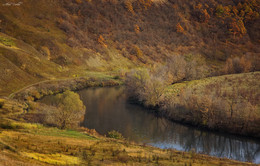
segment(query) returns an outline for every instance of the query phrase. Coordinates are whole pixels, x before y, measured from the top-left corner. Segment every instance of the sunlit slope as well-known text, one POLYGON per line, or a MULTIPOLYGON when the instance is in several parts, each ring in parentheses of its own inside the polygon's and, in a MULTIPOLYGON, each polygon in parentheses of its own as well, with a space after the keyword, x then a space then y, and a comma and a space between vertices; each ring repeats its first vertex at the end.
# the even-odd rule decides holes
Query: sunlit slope
POLYGON ((0 133, 0 165, 79 165, 174 165, 178 166, 185 165, 203 166, 232 165, 237 166, 248 165, 255 165, 226 159, 221 159, 191 152, 181 152, 173 150, 165 150, 143 145, 139 145, 123 140, 118 140, 106 138, 98 135, 93 132, 85 130, 79 131, 65 130, 61 130, 54 128, 47 128, 41 125, 22 123, 12 121, 6 125, 2 124, 1 125, 9 128, 9 130, 5 130, 0 133), (10 130, 11 128, 16 130, 10 130))
POLYGON ((28 84, 36 82, 45 79, 50 79, 54 77, 54 75, 58 76, 60 74, 59 69, 60 66, 50 61, 36 50, 29 45, 21 41, 15 39, 9 36, 0 33, 0 64, 1 62, 0 69, 1 74, 0 77, 0 94, 6 94, 14 91, 28 84))
POLYGON ((129 1, 105 1, 61 0, 57 1, 49 0, 24 0, 20 3, 16 2, 11 3, 7 0, 2 0, 0 4, 0 46, 1 66, 0 95, 13 91, 31 83, 57 77, 70 77, 74 75, 84 75, 84 71, 91 70, 99 71, 118 70, 126 69, 138 66, 150 66, 160 63, 164 63, 166 59, 175 54, 188 55, 202 54, 209 66, 217 68, 229 57, 246 55, 251 56, 258 56, 259 52, 259 7, 259 1, 209 1, 205 3, 203 0, 196 1, 184 0, 171 1, 167 0, 159 1, 141 1, 137 0, 129 1))
POLYGON ((113 49, 106 49, 108 54, 104 59, 104 56, 90 49, 80 46, 76 48, 71 47, 66 43, 69 38, 65 32, 58 27, 57 23, 61 10, 63 10, 58 1, 33 1, 25 0, 20 6, 6 5, 9 1, 1 1, 0 8, 0 73, 0 95, 5 95, 15 91, 27 85, 44 80, 69 77, 85 75, 84 71, 95 70, 101 71, 112 70, 117 70, 130 67, 134 65, 129 60, 119 55, 117 51, 113 49))
POLYGON ((238 134, 259 137, 260 129, 259 130, 260 122, 260 107, 259 103, 260 97, 260 82, 258 81, 260 78, 260 72, 253 72, 249 73, 226 75, 198 80, 189 81, 172 85, 166 88, 162 101, 166 107, 168 117, 174 120, 181 121, 201 126, 208 126, 206 128, 238 134))
POLYGON ((4 5, 10 1, 4 0, 0 6, 0 18, 1 22, 0 27, 1 32, 24 41, 39 51, 49 55, 50 59, 56 63, 64 65, 69 64, 81 65, 86 64, 93 68, 98 68, 107 67, 104 62, 110 62, 115 57, 120 59, 121 63, 128 65, 125 61, 129 60, 135 63, 150 64, 156 62, 162 62, 165 58, 174 53, 179 54, 202 54, 212 60, 224 60, 232 55, 254 54, 259 52, 259 32, 259 1, 245 1, 241 0, 235 1, 206 1, 201 0, 197 1, 181 0, 173 1, 165 0, 161 1, 137 0, 128 1, 124 0, 120 1, 104 1, 98 0, 94 1, 72 0, 67 1, 63 0, 58 1, 44 0, 33 1, 29 0, 25 0, 19 6, 11 5, 4 5))

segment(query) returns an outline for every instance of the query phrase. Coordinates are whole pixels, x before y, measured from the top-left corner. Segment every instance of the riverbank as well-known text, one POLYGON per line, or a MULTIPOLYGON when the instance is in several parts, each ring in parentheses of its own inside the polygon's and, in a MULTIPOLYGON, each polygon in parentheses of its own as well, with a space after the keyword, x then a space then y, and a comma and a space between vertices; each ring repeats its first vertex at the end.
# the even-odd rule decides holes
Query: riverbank
POLYGON ((149 108, 153 108, 155 113, 163 116, 171 120, 196 126, 207 129, 246 136, 258 138, 260 137, 260 107, 259 103, 260 89, 260 72, 256 72, 225 75, 205 78, 198 80, 184 81, 170 85, 162 78, 156 77, 151 71, 145 70, 133 70, 127 78, 126 83, 129 98, 133 99, 144 106, 149 108))
POLYGON ((23 101, 29 100, 33 101, 38 100, 43 97, 49 95, 57 94, 63 92, 67 90, 75 91, 83 89, 89 87, 96 87, 113 86, 117 86, 122 84, 123 83, 119 78, 104 74, 99 77, 83 77, 75 78, 61 79, 44 81, 39 83, 37 83, 22 89, 9 95, 9 98, 18 100, 23 101))
POLYGON ((254 165, 254 164, 212 157, 206 155, 196 154, 193 152, 181 152, 173 150, 164 150, 144 145, 139 145, 123 140, 117 140, 104 137, 99 135, 93 130, 84 129, 70 130, 60 130, 56 128, 42 126, 44 125, 28 123, 24 118, 30 111, 26 102, 37 100, 46 95, 57 93, 67 90, 75 90, 92 86, 110 86, 122 84, 120 80, 113 78, 90 78, 82 78, 54 81, 46 82, 34 85, 23 90, 13 94, 10 98, 2 98, 0 101, 0 151, 0 165, 80 165, 84 164, 101 165, 142 165, 146 164, 155 165, 217 165, 254 165))
MULTIPOLYGON (((174 121, 188 124, 202 128, 223 132, 258 138, 260 137, 260 104, 256 101, 259 101, 260 87, 258 80, 260 79, 260 72, 251 72, 253 73, 248 73, 228 75, 206 78, 207 79, 188 81, 174 84, 165 88, 158 100, 157 111, 158 109, 160 114, 169 119, 174 121)), ((67 79, 51 80, 34 84, 9 95, 9 98, 25 102, 24 110, 28 109, 28 102, 38 100, 45 96, 60 93, 69 90, 75 91, 90 87, 94 87, 115 86, 124 84, 124 81, 115 76, 100 73, 91 76, 67 79)))
POLYGON ((197 166, 210 165, 215 166, 220 165, 249 166, 254 164, 235 161, 226 159, 222 159, 194 153, 195 152, 182 152, 174 150, 164 150, 144 145, 138 145, 134 143, 123 140, 116 140, 100 136, 93 131, 84 129, 74 130, 61 130, 54 128, 50 128, 40 125, 11 121, 10 125, 14 127, 7 129, 1 129, 0 136, 0 165, 82 165, 190 165, 197 166))
POLYGON ((212 130, 247 136, 258 138, 260 137, 260 107, 259 103, 260 85, 258 80, 260 79, 260 72, 255 72, 249 73, 213 77, 200 80, 189 81, 172 85, 166 88, 161 99, 159 109, 164 116, 172 120, 205 128, 212 130))

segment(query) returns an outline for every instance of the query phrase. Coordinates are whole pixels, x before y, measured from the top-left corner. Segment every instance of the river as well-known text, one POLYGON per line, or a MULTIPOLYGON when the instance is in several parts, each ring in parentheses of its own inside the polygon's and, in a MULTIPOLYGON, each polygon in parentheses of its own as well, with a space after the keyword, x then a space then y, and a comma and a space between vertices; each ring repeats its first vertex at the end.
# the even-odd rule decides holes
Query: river
POLYGON ((172 122, 164 118, 156 117, 146 109, 138 105, 132 104, 128 102, 123 87, 104 87, 100 88, 89 88, 77 92, 80 96, 86 107, 85 117, 82 125, 90 129, 94 129, 101 134, 105 134, 109 131, 114 130, 119 131, 127 139, 141 144, 145 144, 165 149, 171 148, 182 151, 194 151, 198 153, 219 157, 251 162, 260 164, 260 140, 253 139, 215 132, 211 132, 188 126, 172 122))

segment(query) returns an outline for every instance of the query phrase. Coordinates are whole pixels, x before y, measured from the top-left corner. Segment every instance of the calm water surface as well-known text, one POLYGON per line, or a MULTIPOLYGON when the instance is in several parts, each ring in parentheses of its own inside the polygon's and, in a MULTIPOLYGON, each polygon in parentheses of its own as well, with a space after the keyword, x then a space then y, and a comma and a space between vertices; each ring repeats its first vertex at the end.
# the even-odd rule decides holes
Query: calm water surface
POLYGON ((123 87, 113 87, 111 88, 91 88, 79 91, 78 93, 86 106, 86 112, 83 124, 86 128, 96 129, 99 133, 104 134, 112 130, 116 130, 123 134, 124 137, 132 141, 140 143, 145 143, 156 147, 168 149, 168 148, 172 148, 183 151, 189 151, 194 150, 199 153, 206 154, 219 157, 223 157, 243 161, 248 161, 260 164, 260 141, 239 137, 217 133, 204 131, 178 124, 165 119, 156 117, 140 106, 128 103, 124 91, 123 87))
POLYGON ((213 156, 230 158, 232 159, 244 161, 249 161, 260 164, 260 141, 247 139, 229 135, 225 135, 211 132, 202 131, 195 128, 189 127, 172 122, 163 118, 156 117, 140 106, 128 103, 125 96, 123 87, 114 87, 110 88, 90 88, 78 92, 86 107, 85 119, 83 123, 85 127, 96 129, 100 134, 105 134, 109 131, 116 130, 123 134, 125 138, 139 143, 143 143, 162 148, 172 148, 183 151, 187 151, 194 150, 199 153, 208 154, 213 156))

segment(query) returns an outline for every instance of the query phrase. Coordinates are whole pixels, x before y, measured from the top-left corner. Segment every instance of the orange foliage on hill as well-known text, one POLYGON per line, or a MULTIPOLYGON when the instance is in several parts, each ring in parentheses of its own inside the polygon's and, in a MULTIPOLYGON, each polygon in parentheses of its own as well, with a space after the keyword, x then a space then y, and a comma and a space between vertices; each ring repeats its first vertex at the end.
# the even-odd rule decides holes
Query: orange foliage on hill
POLYGON ((184 33, 184 29, 179 22, 176 26, 176 29, 178 33, 182 33, 183 34, 184 33))
POLYGON ((105 44, 105 40, 101 34, 98 39, 99 44, 100 44, 106 48, 107 48, 107 45, 105 44))

